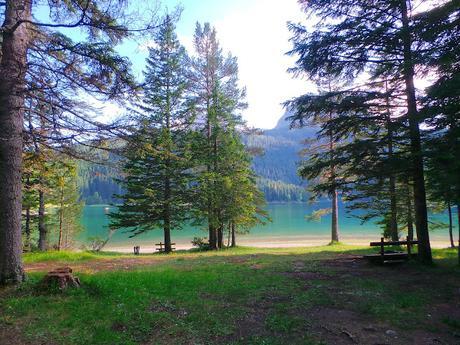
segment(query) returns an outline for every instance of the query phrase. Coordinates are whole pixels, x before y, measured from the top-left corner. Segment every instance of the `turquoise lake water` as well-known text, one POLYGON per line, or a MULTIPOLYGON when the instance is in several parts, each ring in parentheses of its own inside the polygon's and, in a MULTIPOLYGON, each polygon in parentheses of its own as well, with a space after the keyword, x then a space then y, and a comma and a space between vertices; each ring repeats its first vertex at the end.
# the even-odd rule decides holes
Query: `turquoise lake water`
MULTIPOLYGON (((327 244, 330 239, 330 216, 324 216, 320 222, 310 222, 305 220, 305 215, 310 213, 314 209, 327 206, 328 204, 311 206, 306 204, 294 203, 272 203, 267 205, 267 209, 272 219, 271 223, 254 227, 247 235, 238 235, 237 242, 242 245, 279 246, 287 245, 291 246, 300 245, 327 244)), ((362 225, 359 219, 352 217, 341 208, 339 224, 341 240, 346 243, 364 243, 370 240, 379 240, 381 232, 378 226, 370 222, 362 225)), ((81 242, 86 242, 89 237, 97 236, 105 238, 107 234, 109 220, 107 214, 116 208, 105 205, 85 206, 82 220, 85 230, 80 236, 81 242)), ((116 231, 107 247, 130 247, 134 245, 145 244, 153 245, 153 243, 162 240, 162 232, 159 228, 130 239, 130 234, 122 230, 116 231)), ((180 230, 173 230, 171 239, 180 246, 190 246, 190 241, 195 237, 206 237, 207 233, 203 228, 187 226, 180 230)), ((448 246, 448 230, 438 230, 431 232, 432 242, 437 242, 437 246, 448 246)), ((447 222, 446 216, 438 215, 433 217, 447 222)))

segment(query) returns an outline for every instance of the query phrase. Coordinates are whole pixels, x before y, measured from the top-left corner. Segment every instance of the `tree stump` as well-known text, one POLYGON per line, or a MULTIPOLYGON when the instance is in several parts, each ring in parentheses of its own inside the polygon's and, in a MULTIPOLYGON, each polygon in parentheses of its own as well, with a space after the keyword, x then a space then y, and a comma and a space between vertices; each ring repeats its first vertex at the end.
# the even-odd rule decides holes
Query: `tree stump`
POLYGON ((49 272, 44 278, 42 282, 43 285, 49 287, 57 285, 61 290, 65 289, 69 287, 80 287, 81 283, 78 277, 74 277, 72 273, 72 269, 69 267, 61 267, 49 272))

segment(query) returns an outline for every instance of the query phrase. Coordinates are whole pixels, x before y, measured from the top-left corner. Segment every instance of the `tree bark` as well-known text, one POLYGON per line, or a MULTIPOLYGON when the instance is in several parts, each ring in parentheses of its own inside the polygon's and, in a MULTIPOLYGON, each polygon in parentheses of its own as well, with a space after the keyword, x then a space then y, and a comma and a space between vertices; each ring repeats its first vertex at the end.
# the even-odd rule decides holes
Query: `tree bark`
POLYGON ((449 235, 451 248, 455 248, 455 245, 453 237, 453 222, 452 207, 450 202, 448 202, 448 208, 449 226, 449 235))
MULTIPOLYGON (((209 248, 213 250, 217 249, 217 241, 216 230, 212 223, 211 223, 208 225, 209 237, 209 248)), ((212 222, 212 219, 207 221, 212 222)))
POLYGON ((460 203, 458 203, 457 206, 458 225, 458 257, 458 263, 460 266, 460 203))
MULTIPOLYGON (((399 239, 398 227, 397 218, 397 209, 396 186, 396 180, 394 175, 391 170, 389 173, 389 182, 390 204, 390 222, 389 227, 392 241, 398 241, 399 239)), ((393 157, 393 132, 392 128, 390 106, 390 102, 388 94, 388 89, 387 82, 385 82, 385 88, 387 93, 386 98, 387 113, 386 116, 387 133, 388 147, 388 158, 391 164, 393 157)))
POLYGON ((63 234, 63 217, 64 197, 64 187, 63 185, 59 187, 61 188, 60 195, 60 200, 59 219, 59 231, 58 246, 58 250, 59 252, 62 248, 63 234))
MULTIPOLYGON (((209 249, 213 250, 217 249, 217 241, 216 230, 214 224, 214 214, 213 201, 211 196, 213 192, 208 190, 208 196, 207 194, 208 202, 208 215, 209 249)), ((208 92, 206 104, 207 112, 206 127, 208 160, 207 158, 207 171, 209 174, 212 170, 210 161, 212 156, 213 149, 212 140, 212 129, 210 115, 211 117, 210 104, 211 93, 209 90, 208 92)), ((207 86, 208 91, 209 89, 209 79, 207 76, 206 80, 207 86)))
POLYGON ((170 185, 170 181, 168 177, 166 177, 165 190, 165 194, 164 217, 164 235, 165 249, 165 253, 171 253, 172 251, 171 238, 171 217, 170 206, 169 202, 171 194, 170 185))
POLYGON ((332 220, 331 224, 332 234, 331 238, 332 242, 339 242, 339 238, 338 217, 338 193, 336 189, 334 189, 332 196, 332 220))
POLYGON ((407 186, 406 206, 407 208, 407 220, 408 234, 409 240, 413 240, 414 238, 413 220, 412 211, 412 201, 411 203, 412 196, 410 192, 411 187, 408 181, 406 182, 407 186))
MULTIPOLYGON (((331 190, 332 203, 331 232, 331 243, 339 242, 338 216, 338 192, 335 186, 331 190)), ((336 184, 336 168, 334 162, 334 148, 335 148, 333 135, 331 131, 329 134, 329 146, 331 163, 330 172, 331 183, 336 184)), ((330 121, 334 118, 331 112, 329 116, 330 121)), ((330 84, 329 86, 329 91, 332 91, 330 84)))
POLYGON ((17 283, 24 280, 24 271, 21 257, 22 253, 22 228, 21 224, 22 204, 22 191, 21 184, 23 139, 22 137, 24 116, 25 80, 27 65, 27 54, 30 36, 28 25, 20 22, 31 19, 31 0, 7 0, 5 6, 4 22, 0 32, 2 36, 0 71, 0 221, 0 284, 17 283))
POLYGON ((169 220, 165 222, 164 227, 164 233, 165 249, 165 253, 170 253, 172 252, 171 237, 171 229, 169 220))
POLYGON ((411 145, 412 174, 414 186, 414 195, 415 219, 417 235, 419 243, 418 250, 420 260, 426 263, 432 263, 432 256, 428 228, 428 221, 426 197, 423 160, 421 142, 418 114, 414 82, 414 63, 412 55, 412 40, 409 22, 407 0, 401 0, 400 4, 402 19, 402 36, 404 61, 403 74, 405 81, 407 104, 407 114, 409 121, 409 129, 411 145))
MULTIPOLYGON (((44 192, 43 190, 39 190, 39 200, 38 219, 39 241, 38 246, 40 251, 46 251, 48 247, 47 238, 47 230, 45 220, 45 203, 44 192)), ((40 184, 42 183, 41 181, 40 184)))
POLYGON ((27 248, 27 250, 30 250, 31 243, 30 241, 31 237, 30 224, 30 208, 31 207, 27 206, 26 211, 25 218, 26 216, 25 223, 25 238, 26 236, 25 243, 25 248, 27 248))
POLYGON ((235 225, 232 221, 231 228, 231 247, 236 247, 236 232, 235 225))
POLYGON ((227 243, 226 247, 228 248, 230 247, 231 235, 231 224, 229 223, 227 227, 227 243))
POLYGON ((217 230, 217 245, 219 249, 222 249, 224 247, 223 242, 223 226, 221 225, 217 230))

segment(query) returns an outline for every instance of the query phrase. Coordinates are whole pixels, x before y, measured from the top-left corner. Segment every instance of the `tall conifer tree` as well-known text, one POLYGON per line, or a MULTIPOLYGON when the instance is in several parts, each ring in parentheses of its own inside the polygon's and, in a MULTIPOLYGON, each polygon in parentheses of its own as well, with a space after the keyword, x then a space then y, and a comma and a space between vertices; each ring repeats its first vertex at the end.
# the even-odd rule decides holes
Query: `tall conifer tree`
MULTIPOLYGON (((60 116, 49 116, 40 112, 38 107, 32 107, 36 115, 57 125, 65 123, 66 130, 65 143, 75 143, 81 135, 98 136, 96 132, 112 128, 90 120, 90 111, 81 105, 85 103, 81 95, 87 93, 103 99, 122 99, 133 90, 134 83, 128 59, 117 54, 114 47, 132 33, 151 28, 150 24, 144 23, 130 31, 131 17, 126 9, 127 1, 87 0, 51 1, 43 2, 27 0, 5 0, 0 3, 0 121, 1 138, 0 143, 0 216, 3 220, 0 225, 0 284, 21 282, 24 277, 21 256, 21 182, 24 118, 27 98, 42 102, 60 111, 60 116), (79 33, 73 36, 77 41, 71 39, 68 31, 79 33), (36 16, 37 12, 49 15, 36 16), (75 126, 84 122, 86 126, 75 126)), ((64 143, 64 138, 59 136, 54 144, 64 143)))
POLYGON ((195 107, 197 112, 197 120, 196 124, 199 130, 196 134, 195 151, 196 163, 202 168, 198 181, 200 212, 201 217, 206 219, 208 227, 210 249, 217 249, 221 236, 223 224, 221 220, 220 197, 223 170, 221 166, 222 156, 222 147, 225 143, 224 137, 232 133, 238 124, 242 124, 241 119, 237 112, 246 106, 244 102, 245 90, 238 87, 238 66, 236 58, 230 55, 224 57, 216 36, 216 30, 207 23, 203 25, 197 23, 194 38, 195 54, 190 60, 191 69, 189 75, 192 84, 191 89, 194 94, 195 107))
POLYGON ((164 233, 165 252, 171 252, 171 230, 181 228, 190 215, 190 160, 188 156, 187 133, 192 121, 190 109, 187 99, 188 82, 186 78, 186 51, 180 44, 175 33, 174 20, 167 14, 154 38, 155 47, 150 48, 145 75, 144 98, 139 115, 136 120, 140 128, 132 135, 125 150, 127 160, 124 166, 125 178, 121 181, 126 190, 125 194, 119 196, 123 202, 116 213, 111 214, 113 228, 131 228, 133 236, 157 228, 162 228, 164 233))
POLYGON ((373 80, 390 80, 393 85, 397 85, 400 94, 404 99, 404 114, 407 121, 410 152, 409 159, 411 163, 410 178, 413 184, 416 228, 419 242, 419 257, 426 262, 431 262, 432 258, 429 238, 422 144, 420 131, 421 118, 417 103, 414 81, 417 72, 416 65, 425 62, 427 55, 436 54, 437 47, 424 42, 417 27, 420 16, 414 15, 413 8, 419 1, 407 0, 390 1, 376 0, 363 2, 336 0, 300 0, 303 10, 319 19, 313 31, 309 32, 304 26, 291 24, 290 27, 294 35, 293 39, 294 47, 290 54, 298 56, 295 72, 300 74, 304 73, 312 78, 334 78, 347 81, 359 80, 361 82, 366 78, 373 80))

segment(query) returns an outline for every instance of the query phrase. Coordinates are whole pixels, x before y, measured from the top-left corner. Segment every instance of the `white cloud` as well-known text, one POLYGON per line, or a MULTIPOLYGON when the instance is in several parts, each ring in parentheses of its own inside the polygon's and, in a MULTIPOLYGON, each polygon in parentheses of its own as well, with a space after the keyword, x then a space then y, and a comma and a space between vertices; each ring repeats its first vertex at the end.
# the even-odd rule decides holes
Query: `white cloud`
POLYGON ((227 14, 225 18, 213 23, 216 27, 221 44, 225 50, 230 50, 238 59, 239 63, 241 84, 247 87, 249 107, 243 115, 250 125, 263 128, 272 128, 284 111, 281 103, 293 97, 304 93, 312 89, 312 84, 304 80, 294 79, 285 71, 294 65, 294 58, 284 55, 291 48, 290 35, 287 25, 288 21, 300 21, 305 18, 296 0, 271 1, 263 0, 255 0, 244 12, 237 8, 232 12, 227 14))

